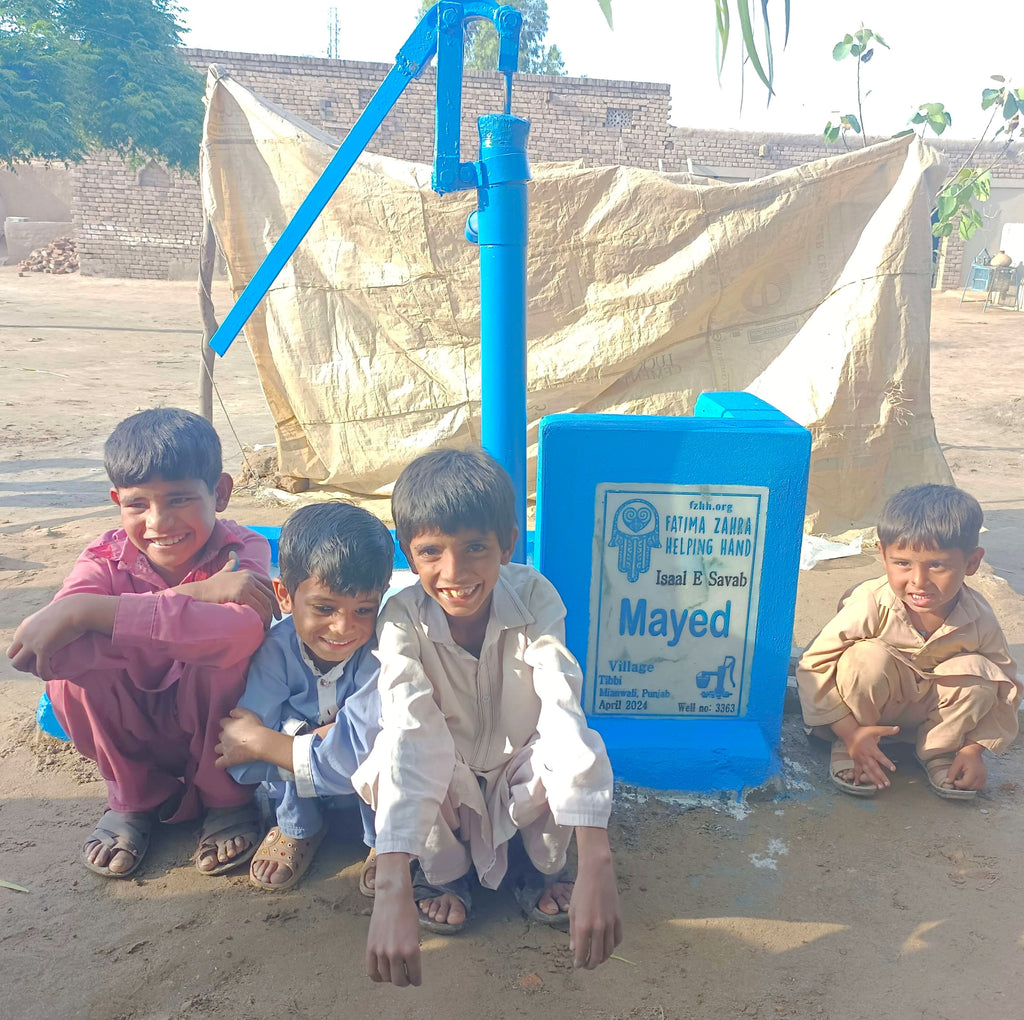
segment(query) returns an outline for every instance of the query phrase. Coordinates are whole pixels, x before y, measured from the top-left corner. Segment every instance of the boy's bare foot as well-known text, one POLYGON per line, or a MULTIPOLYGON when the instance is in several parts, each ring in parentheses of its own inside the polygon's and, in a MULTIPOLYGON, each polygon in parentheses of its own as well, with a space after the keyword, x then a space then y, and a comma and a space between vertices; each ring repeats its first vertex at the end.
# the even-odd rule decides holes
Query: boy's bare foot
POLYGON ((924 769, 933 792, 945 799, 972 800, 976 797, 979 790, 984 788, 987 772, 980 756, 963 750, 957 755, 941 754, 925 761, 918 759, 924 769))
POLYGON ((560 881, 545 888, 537 903, 537 908, 546 914, 554 916, 568 911, 574 886, 574 882, 560 881))
POLYGON ((211 808, 207 810, 194 858, 197 870, 204 875, 217 875, 225 873, 249 861, 256 851, 259 834, 259 814, 254 804, 248 804, 231 808, 211 808))
POLYGON ((146 852, 153 823, 153 814, 147 811, 133 812, 120 812, 108 809, 98 822, 90 838, 83 846, 83 862, 90 871, 109 877, 125 878, 136 870, 146 852))
MULTIPOLYGON (((869 797, 876 794, 878 787, 865 772, 859 772, 857 765, 842 739, 835 738, 831 746, 829 766, 829 775, 832 782, 836 787, 846 793, 861 797, 869 797)), ((885 780, 887 786, 889 780, 885 780)))
POLYGON ((275 825, 269 831, 261 843, 253 858, 249 873, 251 884, 267 891, 284 891, 295 886, 307 871, 327 831, 327 825, 312 837, 304 838, 288 836, 275 825))
POLYGON ((417 863, 412 876, 413 896, 418 908, 420 926, 438 934, 452 935, 462 930, 468 919, 471 909, 471 893, 468 877, 464 875, 450 883, 434 885, 429 882, 417 863))
POLYGON ((445 892, 438 896, 416 901, 422 916, 436 923, 455 927, 464 924, 467 918, 465 907, 461 900, 453 894, 445 892))
POLYGON ((514 881, 513 894, 524 914, 529 920, 560 928, 568 925, 568 912, 574 885, 564 871, 554 875, 544 875, 528 861, 514 881))

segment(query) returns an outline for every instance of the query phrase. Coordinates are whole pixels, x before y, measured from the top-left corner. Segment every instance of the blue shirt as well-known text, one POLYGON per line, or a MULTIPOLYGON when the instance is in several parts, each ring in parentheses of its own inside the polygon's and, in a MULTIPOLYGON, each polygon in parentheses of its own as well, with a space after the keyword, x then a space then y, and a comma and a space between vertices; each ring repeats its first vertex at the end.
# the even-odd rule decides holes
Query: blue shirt
MULTIPOLYGON (((250 662, 245 692, 238 705, 257 714, 266 727, 293 735, 293 771, 280 769, 280 779, 295 782, 299 796, 330 796, 354 793, 350 776, 369 753, 380 727, 380 701, 377 683, 379 664, 374 654, 376 639, 372 639, 326 673, 320 673, 298 637, 291 616, 272 628, 250 662), (335 722, 324 739, 307 731, 331 721, 335 722)), ((230 767, 228 771, 239 783, 254 782, 266 778, 266 765, 256 762, 230 767)))

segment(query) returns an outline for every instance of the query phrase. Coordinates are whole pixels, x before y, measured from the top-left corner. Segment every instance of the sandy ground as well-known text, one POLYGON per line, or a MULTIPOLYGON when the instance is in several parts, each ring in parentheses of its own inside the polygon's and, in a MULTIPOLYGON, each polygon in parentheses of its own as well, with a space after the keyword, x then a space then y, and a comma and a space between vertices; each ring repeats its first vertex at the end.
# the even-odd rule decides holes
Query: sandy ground
MULTIPOLYGON (((1024 750, 992 763, 988 793, 972 806, 937 800, 905 754, 892 790, 869 802, 842 796, 826 783, 824 751, 807 743, 791 709, 785 717, 781 787, 743 800, 665 802, 620 789, 612 825, 626 934, 617 958, 594 973, 572 971, 565 935, 528 926, 505 894, 482 894, 471 932, 457 939, 425 939, 425 984, 419 991, 373 986, 361 973, 369 904, 355 889, 360 851, 352 820, 341 816, 306 880, 290 894, 270 895, 249 889, 244 878, 203 879, 189 863, 195 835, 189 825, 160 830, 136 879, 116 883, 92 875, 78 864, 78 849, 106 801, 93 769, 70 752, 33 744, 32 713, 42 685, 13 672, 3 658, 0 671, 0 878, 28 887, 27 894, 0 889, 0 1017, 14 1020, 367 1016, 625 1020, 783 1018, 935 1020, 967 1016, 1017 1020, 1024 988, 1024 895, 1018 851, 1024 839, 1024 750)), ((192 285, 18 275, 0 268, 0 407, 0 646, 22 617, 45 603, 86 541, 115 521, 100 458, 103 440, 117 419, 157 402, 196 406, 198 314, 192 285)), ((958 482, 982 498, 990 530, 985 539, 992 568, 978 584, 998 609, 1018 661, 1024 657, 1024 598, 1024 557, 1023 426, 1024 316, 938 295, 933 328, 933 398, 938 435, 958 482)), ((238 436, 249 445, 272 442, 271 425, 246 348, 238 343, 217 367, 218 386, 238 436)), ((805 644, 849 584, 879 572, 871 553, 802 574, 794 641, 805 644)), ((239 492, 230 515, 251 523, 280 523, 287 511, 239 492)), ((231 469, 239 466, 238 446, 219 407, 216 416, 231 469)))

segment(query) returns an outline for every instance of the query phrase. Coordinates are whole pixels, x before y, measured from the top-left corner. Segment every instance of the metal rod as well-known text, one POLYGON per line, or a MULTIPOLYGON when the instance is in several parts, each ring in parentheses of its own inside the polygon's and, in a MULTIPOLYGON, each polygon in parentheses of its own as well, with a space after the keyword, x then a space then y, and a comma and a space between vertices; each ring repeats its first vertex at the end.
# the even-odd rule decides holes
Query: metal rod
POLYGON ((508 470, 513 482, 520 533, 512 559, 525 563, 526 535, 526 258, 528 231, 528 207, 527 184, 530 176, 526 148, 529 122, 509 115, 491 115, 478 118, 483 184, 478 190, 477 228, 480 251, 481 291, 481 391, 482 445, 508 470))

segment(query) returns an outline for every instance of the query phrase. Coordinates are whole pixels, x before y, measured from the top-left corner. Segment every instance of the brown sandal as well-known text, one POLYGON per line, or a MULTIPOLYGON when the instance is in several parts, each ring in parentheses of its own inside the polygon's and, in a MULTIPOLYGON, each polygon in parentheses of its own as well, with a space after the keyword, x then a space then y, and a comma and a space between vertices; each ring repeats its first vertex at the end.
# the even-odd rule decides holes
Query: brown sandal
POLYGON ((943 786, 949 769, 953 764, 955 756, 951 754, 941 754, 924 761, 918 756, 918 761, 924 770, 931 788, 935 794, 944 799, 957 800, 972 800, 976 798, 978 790, 943 786))
POLYGON ((253 856, 250 866, 249 877, 251 884, 265 891, 285 891, 294 887, 306 873, 327 831, 326 825, 314 837, 300 838, 284 835, 276 824, 269 830, 253 856), (256 879, 252 867, 257 861, 272 861, 290 869, 292 875, 282 883, 274 884, 256 879))
POLYGON ((372 869, 375 878, 376 866, 376 852, 375 848, 370 848, 366 858, 363 862, 360 871, 358 888, 360 893, 365 897, 373 899, 375 895, 375 886, 367 883, 367 875, 372 869))
POLYGON ((200 874, 207 876, 219 876, 248 863, 255 853, 260 829, 259 812, 253 802, 233 808, 210 808, 205 815, 197 847, 193 859, 200 874), (239 837, 249 840, 249 846, 238 854, 208 870, 199 867, 200 863, 212 854, 216 856, 218 843, 239 837))

